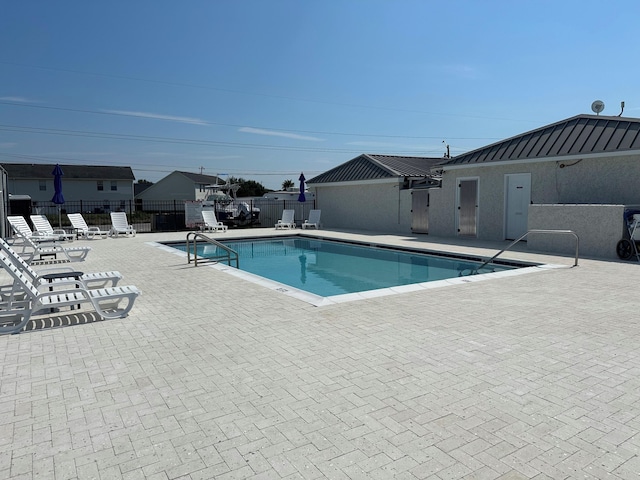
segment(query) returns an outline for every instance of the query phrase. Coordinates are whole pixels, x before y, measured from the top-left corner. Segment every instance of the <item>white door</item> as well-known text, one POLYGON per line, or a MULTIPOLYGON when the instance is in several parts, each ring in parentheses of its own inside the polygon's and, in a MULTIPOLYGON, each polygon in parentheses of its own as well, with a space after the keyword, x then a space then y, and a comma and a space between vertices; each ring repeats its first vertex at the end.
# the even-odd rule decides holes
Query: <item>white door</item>
POLYGON ((531 174, 527 173, 521 174, 509 174, 505 175, 506 191, 506 196, 505 203, 506 207, 505 222, 505 235, 507 240, 514 240, 524 234, 528 228, 528 207, 531 201, 531 174))

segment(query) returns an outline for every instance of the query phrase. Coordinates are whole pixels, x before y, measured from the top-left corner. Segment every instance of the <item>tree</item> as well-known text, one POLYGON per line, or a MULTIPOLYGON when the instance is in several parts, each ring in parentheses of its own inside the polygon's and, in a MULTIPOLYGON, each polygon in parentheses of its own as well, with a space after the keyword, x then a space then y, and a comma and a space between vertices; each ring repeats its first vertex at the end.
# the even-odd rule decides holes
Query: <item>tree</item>
POLYGON ((295 186, 295 183, 290 179, 286 180, 282 183, 282 190, 285 191, 289 188, 291 188, 295 186))
POLYGON ((237 184, 241 186, 236 192, 237 197, 261 197, 268 191, 261 183, 251 180, 246 180, 241 178, 229 177, 229 183, 233 184, 237 184))
POLYGON ((145 179, 140 179, 135 183, 140 184, 148 184, 150 185, 154 183, 145 179))

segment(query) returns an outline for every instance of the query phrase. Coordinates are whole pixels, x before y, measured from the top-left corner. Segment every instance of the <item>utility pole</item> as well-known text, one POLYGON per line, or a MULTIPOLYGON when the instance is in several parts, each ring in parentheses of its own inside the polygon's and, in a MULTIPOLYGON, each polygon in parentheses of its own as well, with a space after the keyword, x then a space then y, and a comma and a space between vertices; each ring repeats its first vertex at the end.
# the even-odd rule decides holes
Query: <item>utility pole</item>
POLYGON ((442 143, 446 145, 446 151, 445 158, 451 158, 450 155, 450 147, 446 142, 444 139, 442 143))

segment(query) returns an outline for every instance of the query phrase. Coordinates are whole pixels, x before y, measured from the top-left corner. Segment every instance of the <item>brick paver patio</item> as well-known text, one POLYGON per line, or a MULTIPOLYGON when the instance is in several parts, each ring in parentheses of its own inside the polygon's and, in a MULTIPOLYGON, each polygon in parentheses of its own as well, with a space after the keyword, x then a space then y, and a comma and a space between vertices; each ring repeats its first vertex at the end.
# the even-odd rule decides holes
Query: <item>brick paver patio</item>
MULTIPOLYGON (((144 291, 127 319, 87 322, 92 316, 83 313, 80 324, 56 328, 50 326, 0 339, 0 478, 7 479, 334 479, 566 479, 640 478, 640 334, 638 290, 639 264, 581 259, 578 268, 546 269, 530 274, 319 307, 207 267, 187 266, 184 259, 148 244, 160 239, 184 239, 185 233, 139 235, 135 237, 74 242, 94 247, 81 269, 92 271, 118 269, 125 281, 144 291)), ((496 250, 457 244, 438 244, 428 237, 367 236, 375 241, 478 252, 490 257, 496 250)), ((506 256, 571 265, 572 258, 551 258, 517 252, 506 256)), ((359 234, 320 232, 324 235, 363 238, 359 234)), ((57 323, 80 320, 65 314, 57 323)), ((265 229, 239 232, 264 235, 265 229)))

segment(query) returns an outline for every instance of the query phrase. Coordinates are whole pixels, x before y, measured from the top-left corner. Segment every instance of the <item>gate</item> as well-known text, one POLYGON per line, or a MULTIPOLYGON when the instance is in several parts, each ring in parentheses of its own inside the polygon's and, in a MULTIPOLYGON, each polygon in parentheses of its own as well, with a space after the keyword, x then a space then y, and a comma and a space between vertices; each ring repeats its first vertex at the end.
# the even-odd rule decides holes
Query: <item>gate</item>
POLYGON ((460 179, 458 182, 458 195, 457 199, 458 203, 457 207, 458 217, 458 235, 463 236, 471 236, 475 237, 477 233, 477 218, 478 196, 478 179, 460 179))

